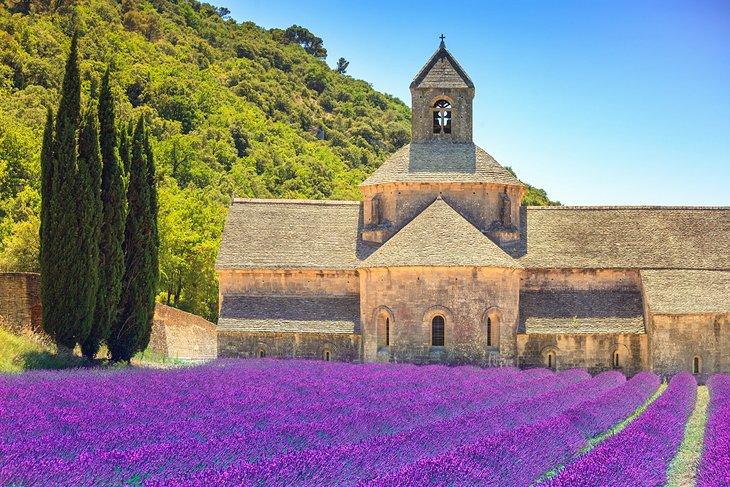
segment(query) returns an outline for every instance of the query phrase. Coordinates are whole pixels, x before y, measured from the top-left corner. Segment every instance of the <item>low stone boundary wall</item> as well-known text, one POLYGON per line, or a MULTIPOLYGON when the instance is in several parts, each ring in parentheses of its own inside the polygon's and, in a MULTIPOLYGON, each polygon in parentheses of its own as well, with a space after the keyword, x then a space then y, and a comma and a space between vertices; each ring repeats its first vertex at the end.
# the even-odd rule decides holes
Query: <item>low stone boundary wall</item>
POLYGON ((217 340, 216 325, 200 317, 157 302, 152 332, 148 348, 151 352, 171 358, 190 360, 208 360, 217 358, 217 340))
POLYGON ((40 274, 34 273, 0 273, 0 322, 13 333, 20 334, 32 333, 36 334, 41 332, 40 274))

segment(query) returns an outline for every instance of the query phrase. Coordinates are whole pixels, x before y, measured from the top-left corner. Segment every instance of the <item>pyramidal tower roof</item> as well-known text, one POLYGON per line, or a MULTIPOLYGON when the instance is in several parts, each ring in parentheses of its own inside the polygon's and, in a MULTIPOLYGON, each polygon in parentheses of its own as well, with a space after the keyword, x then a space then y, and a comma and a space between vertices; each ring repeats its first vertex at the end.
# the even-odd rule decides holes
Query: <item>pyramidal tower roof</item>
POLYGON ((473 89, 474 85, 472 81, 450 52, 446 49, 444 41, 442 37, 439 47, 419 72, 410 84, 410 89, 425 88, 469 88, 473 89))
POLYGON ((434 202, 360 264, 360 268, 426 266, 433 267, 472 267, 521 268, 521 265, 485 236, 439 196, 434 202))

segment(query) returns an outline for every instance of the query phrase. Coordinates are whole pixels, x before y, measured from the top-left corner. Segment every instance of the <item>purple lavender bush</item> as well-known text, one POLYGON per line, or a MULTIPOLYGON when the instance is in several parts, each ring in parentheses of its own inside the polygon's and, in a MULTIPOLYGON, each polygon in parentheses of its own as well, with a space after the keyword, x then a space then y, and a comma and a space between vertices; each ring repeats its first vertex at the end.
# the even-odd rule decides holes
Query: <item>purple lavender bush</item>
POLYGON ((652 373, 641 373, 625 383, 606 392, 596 399, 584 401, 557 417, 491 436, 485 440, 462 447, 441 456, 420 460, 373 482, 376 486, 463 485, 495 485, 528 486, 548 471, 571 461, 587 446, 589 437, 605 430, 632 414, 659 387, 660 378, 652 373))
POLYGON ((619 433, 607 439, 569 465, 557 475, 544 484, 550 487, 613 486, 660 486, 665 484, 667 468, 677 451, 684 437, 684 427, 694 407, 697 393, 697 384, 695 379, 690 373, 681 373, 673 377, 667 390, 640 416, 619 433))
POLYGON ((501 405, 446 420, 421 425, 394 435, 382 435, 358 444, 348 444, 333 448, 310 449, 288 455, 280 455, 268 461, 255 463, 235 463, 223 469, 209 469, 174 480, 173 485, 185 485, 198 486, 227 483, 249 485, 351 485, 372 480, 425 458, 441 455, 458 447, 483 440, 489 436, 554 417, 573 406, 603 393, 625 382, 624 376, 617 372, 607 372, 592 378, 584 371, 566 371, 552 377, 548 376, 526 384, 522 392, 512 391, 503 395, 501 405))
POLYGON ((730 376, 722 375, 714 375, 706 382, 710 392, 710 403, 708 411, 709 418, 707 423, 702 457, 699 469, 697 487, 715 487, 721 485, 730 485, 730 376))

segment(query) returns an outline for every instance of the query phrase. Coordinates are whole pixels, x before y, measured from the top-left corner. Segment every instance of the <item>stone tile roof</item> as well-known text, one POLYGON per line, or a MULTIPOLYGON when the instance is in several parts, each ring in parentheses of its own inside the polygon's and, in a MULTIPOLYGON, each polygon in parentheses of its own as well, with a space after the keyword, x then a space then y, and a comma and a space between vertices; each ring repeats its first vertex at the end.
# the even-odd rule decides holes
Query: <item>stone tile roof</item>
POLYGON ((609 290, 520 290, 520 308, 518 332, 530 334, 586 334, 645 333, 641 292, 637 289, 612 289, 609 290))
POLYGON ((656 269, 679 268, 730 270, 730 207, 717 208, 689 207, 529 207, 521 209, 522 243, 514 253, 525 268, 633 268, 656 269))
POLYGON ((699 314, 730 313, 730 272, 724 271, 690 270, 642 270, 640 273, 650 312, 654 314, 699 314))
POLYGON ((363 182, 361 186, 397 182, 462 182, 493 183, 503 185, 515 185, 522 186, 522 183, 485 151, 472 143, 454 143, 442 141, 420 143, 413 143, 405 146, 394 153, 368 178, 363 182))
POLYGON ((362 263, 359 267, 389 267, 422 266, 446 267, 463 266, 475 266, 509 268, 521 267, 518 263, 484 235, 443 200, 439 197, 428 207, 385 243, 362 263))
POLYGON ((216 264, 216 269, 322 269, 331 270, 354 269, 361 259, 365 258, 373 249, 359 240, 358 233, 361 220, 361 203, 340 201, 273 200, 236 199, 230 207, 216 264))
POLYGON ((273 332, 296 333, 330 333, 351 334, 360 332, 360 318, 359 297, 281 296, 258 296, 224 295, 218 326, 218 332, 273 332))
POLYGON ((474 88, 473 82, 449 51, 445 48, 445 44, 441 42, 440 46, 422 68, 410 84, 410 88, 474 88))

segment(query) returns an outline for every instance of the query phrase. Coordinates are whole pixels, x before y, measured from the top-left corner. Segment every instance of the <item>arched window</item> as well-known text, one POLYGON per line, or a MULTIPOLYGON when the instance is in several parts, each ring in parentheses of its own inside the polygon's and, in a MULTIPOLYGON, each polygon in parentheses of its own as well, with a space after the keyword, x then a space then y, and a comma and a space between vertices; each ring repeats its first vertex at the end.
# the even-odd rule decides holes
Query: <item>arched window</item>
POLYGON ((487 319, 487 346, 490 347, 492 346, 492 324, 491 319, 489 316, 487 319))
POLYGON ((702 372, 702 360, 700 356, 695 356, 693 359, 693 374, 701 374, 702 372))
POLYGON ((325 348, 323 352, 323 359, 328 362, 331 361, 332 356, 331 351, 327 348, 325 348))
POLYGON ((443 347, 445 343, 445 318, 441 315, 437 315, 432 318, 432 346, 437 347, 443 347))
POLYGON ((266 352, 264 348, 262 347, 261 347, 257 350, 257 354, 258 358, 265 358, 266 356, 266 352))
POLYGON ((616 369, 620 368, 620 355, 618 351, 617 351, 613 353, 613 368, 617 368, 616 369))
POLYGON ((546 358, 546 362, 547 368, 551 369, 555 369, 556 367, 556 357, 555 353, 551 351, 547 353, 546 358))
POLYGON ((433 134, 439 134, 441 133, 446 134, 451 134, 451 125, 452 113, 450 104, 447 100, 441 99, 436 101, 432 108, 433 118, 433 134))
POLYGON ((390 343, 390 338, 389 340, 390 334, 390 322, 389 317, 386 317, 385 324, 385 345, 389 347, 390 343))
POLYGON ((377 345, 379 350, 386 348, 390 346, 390 319, 388 313, 382 310, 377 316, 376 322, 377 324, 377 345))

